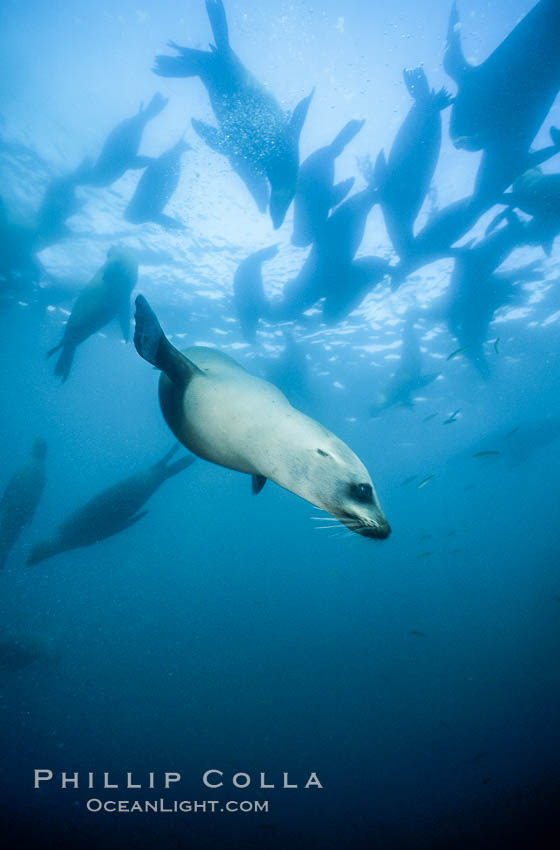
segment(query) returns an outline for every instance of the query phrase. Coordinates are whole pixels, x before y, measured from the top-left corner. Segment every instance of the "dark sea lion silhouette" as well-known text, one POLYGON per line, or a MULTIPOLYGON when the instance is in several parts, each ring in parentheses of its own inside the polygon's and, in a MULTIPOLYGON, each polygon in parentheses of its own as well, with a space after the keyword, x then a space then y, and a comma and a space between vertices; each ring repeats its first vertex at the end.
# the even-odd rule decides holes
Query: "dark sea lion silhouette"
POLYGON ((278 252, 278 245, 273 245, 255 252, 250 255, 240 263, 235 273, 233 282, 235 307, 245 340, 253 345, 256 340, 256 332, 259 320, 267 314, 268 308, 264 293, 262 277, 262 263, 275 257, 278 252))
POLYGON ((73 234, 66 224, 67 219, 79 212, 84 203, 76 198, 76 189, 91 170, 91 163, 89 159, 85 159, 76 170, 66 175, 51 180, 47 186, 36 217, 36 228, 35 247, 39 250, 56 243, 73 234))
POLYGON ((60 343, 48 351, 47 358, 62 348, 54 373, 65 382, 69 376, 75 352, 78 346, 93 334, 98 331, 114 318, 119 317, 123 338, 128 341, 130 333, 130 295, 137 281, 138 266, 135 254, 132 250, 123 246, 112 246, 108 251, 106 263, 99 269, 90 282, 80 293, 74 304, 60 343))
POLYGON ((36 256, 37 246, 37 233, 36 228, 20 222, 10 216, 2 197, 0 197, 0 294, 16 295, 39 282, 44 275, 44 268, 36 256))
POLYGON ((492 202, 495 195, 507 188, 518 175, 528 167, 527 151, 552 106, 560 87, 560 4, 555 0, 539 0, 532 9, 483 63, 474 67, 467 62, 462 49, 457 4, 453 3, 449 24, 444 68, 459 86, 451 111, 450 134, 455 147, 471 150, 484 150, 485 154, 477 182, 476 196, 492 202))
POLYGON ((438 377, 438 373, 424 373, 422 369, 422 356, 418 335, 415 328, 416 311, 407 316, 402 338, 401 356, 398 367, 388 383, 384 391, 380 393, 375 403, 370 409, 370 416, 375 417, 387 409, 396 406, 409 407, 413 406, 412 394, 433 382, 438 377))
MULTIPOLYGON (((313 93, 301 100, 290 117, 286 115, 274 97, 248 72, 230 46, 227 22, 223 3, 219 0, 207 0, 206 7, 215 41, 209 52, 182 47, 170 41, 170 46, 179 52, 178 57, 156 56, 155 73, 167 77, 200 77, 208 92, 211 104, 219 126, 215 131, 211 146, 227 155, 234 165, 246 161, 249 172, 265 175, 270 185, 270 215, 275 228, 280 227, 296 191, 299 162, 299 138, 313 93)), ((208 126, 199 123, 197 128, 208 140, 210 136, 208 126)))
POLYGON ((442 258, 452 255, 452 246, 470 230, 479 218, 483 210, 473 202, 472 197, 465 197, 437 211, 413 239, 409 246, 406 258, 391 269, 392 287, 394 291, 405 280, 408 275, 422 267, 442 258))
POLYGON ((36 661, 43 660, 48 660, 47 656, 37 641, 16 638, 11 636, 0 637, 0 671, 8 673, 14 673, 30 665, 36 661))
POLYGON ((328 324, 335 324, 357 309, 368 293, 383 280, 390 270, 390 265, 387 260, 372 256, 365 256, 353 261, 349 266, 346 272, 333 281, 330 290, 325 292, 326 297, 322 307, 322 320, 328 324))
POLYGON ((489 325, 498 309, 512 301, 515 295, 514 284, 521 280, 534 279, 535 263, 519 269, 501 273, 496 271, 514 249, 525 242, 526 226, 511 216, 508 224, 473 246, 455 249, 454 254, 456 258, 448 289, 441 297, 440 304, 432 308, 432 316, 438 316, 447 323, 449 330, 456 338, 465 355, 485 379, 489 377, 489 369, 483 346, 487 339, 489 325))
POLYGON ((82 183, 105 187, 110 185, 123 176, 127 170, 143 168, 150 164, 151 158, 138 155, 143 132, 147 123, 159 114, 169 101, 157 92, 145 109, 142 103, 137 114, 119 123, 109 134, 104 144, 100 155, 91 170, 83 176, 82 183))
POLYGON ((365 121, 352 120, 345 125, 330 145, 325 146, 315 151, 300 165, 296 195, 294 199, 294 219, 292 244, 299 247, 306 247, 320 238, 330 210, 342 202, 354 184, 354 177, 334 185, 335 160, 363 127, 365 121))
POLYGON ((30 460, 11 477, 0 500, 0 568, 4 567, 8 555, 24 528, 31 523, 45 487, 46 479, 46 463, 47 445, 43 439, 37 439, 34 443, 30 460))
POLYGON ((250 374, 231 358, 214 349, 198 346, 180 352, 167 340, 156 317, 143 296, 136 298, 136 329, 134 339, 138 354, 162 372, 159 387, 160 406, 166 422, 179 441, 197 455, 211 462, 252 476, 253 491, 258 493, 269 479, 329 513, 356 533, 373 538, 387 538, 390 528, 380 506, 370 477, 364 465, 349 447, 319 423, 292 407, 282 392, 273 385, 250 374))
POLYGON ((151 161, 142 175, 137 185, 135 192, 124 213, 125 219, 136 224, 148 222, 155 222, 166 228, 180 228, 184 225, 162 212, 174 193, 179 183, 181 168, 181 158, 184 152, 190 149, 190 145, 181 138, 175 145, 155 159, 151 161))
POLYGON ((396 135, 387 162, 382 149, 375 164, 375 183, 379 191, 380 201, 388 233, 394 248, 401 258, 405 258, 409 252, 413 236, 413 227, 428 192, 438 162, 441 145, 441 111, 450 105, 451 99, 449 94, 444 88, 437 92, 430 90, 424 69, 419 68, 402 72, 409 92, 414 99, 414 103, 396 135))
POLYGON ((190 455, 171 463, 169 462, 179 447, 175 446, 156 463, 102 491, 73 513, 60 526, 51 538, 34 546, 27 562, 30 566, 65 551, 92 545, 121 532, 132 526, 147 514, 148 510, 141 510, 158 488, 167 480, 190 466, 196 459, 190 455))

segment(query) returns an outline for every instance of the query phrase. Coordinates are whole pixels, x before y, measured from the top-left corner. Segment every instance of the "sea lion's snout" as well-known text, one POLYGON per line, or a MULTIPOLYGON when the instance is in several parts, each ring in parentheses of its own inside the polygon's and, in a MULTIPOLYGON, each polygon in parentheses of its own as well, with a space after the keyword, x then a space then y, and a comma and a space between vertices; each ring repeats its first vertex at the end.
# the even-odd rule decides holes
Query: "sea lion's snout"
POLYGON ((386 539, 391 533, 391 527, 385 518, 382 521, 371 526, 366 526, 357 533, 359 533, 366 537, 376 539, 386 539))

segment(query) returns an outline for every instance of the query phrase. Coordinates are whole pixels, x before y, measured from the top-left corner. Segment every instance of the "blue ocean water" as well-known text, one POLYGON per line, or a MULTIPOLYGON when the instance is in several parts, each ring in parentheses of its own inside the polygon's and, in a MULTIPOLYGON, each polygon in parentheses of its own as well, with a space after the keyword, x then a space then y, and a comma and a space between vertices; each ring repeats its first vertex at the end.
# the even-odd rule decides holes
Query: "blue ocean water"
MULTIPOLYGON (((159 91, 170 101, 145 129, 139 152, 156 157, 183 136, 193 148, 183 155, 179 186, 165 209, 184 229, 129 223, 123 215, 143 171, 131 169, 107 188, 81 184, 75 192, 83 207, 67 223, 72 233, 38 253, 45 274, 39 283, 0 288, 2 393, 0 489, 28 459, 37 436, 47 441, 47 484, 31 525, 23 529, 1 573, 0 692, 2 703, 2 822, 8 846, 131 848, 370 848, 555 847, 553 813, 558 802, 559 605, 558 464, 560 459, 558 246, 547 256, 539 245, 521 245, 506 258, 500 272, 538 261, 538 274, 514 284, 514 296, 496 308, 483 340, 484 375, 469 356, 472 352, 432 310, 447 293, 455 259, 450 255, 415 270, 394 292, 387 277, 349 314, 328 325, 315 305, 290 322, 261 318, 254 345, 243 338, 232 286, 238 264, 252 252, 276 243, 279 253, 262 267, 266 297, 275 305, 310 251, 291 245, 293 205, 279 230, 259 210, 227 160, 204 144, 191 127, 191 117, 216 124, 202 81, 159 77, 152 70, 156 54, 172 54, 167 40, 205 51, 212 35, 203 1, 4 3, 2 8, 0 192, 12 222, 30 223, 50 181, 74 170, 85 157, 96 158, 110 130, 159 91), (271 482, 255 496, 248 476, 200 460, 162 485, 149 501, 147 515, 123 533, 27 567, 30 549, 96 493, 158 461, 175 443, 157 404, 157 374, 121 336, 114 321, 79 346, 69 380, 61 385, 46 354, 60 339, 75 299, 116 242, 134 250, 139 262, 138 292, 148 299, 173 344, 215 346, 255 374, 272 377, 295 405, 336 433, 365 462, 393 532, 387 540, 369 540, 317 517, 318 509, 271 482), (406 318, 414 308, 424 371, 439 377, 413 393, 413 403, 370 413, 400 363, 406 318), (269 801, 268 812, 118 813, 87 811, 91 799, 269 801), (225 786, 212 792, 200 780, 208 769, 222 770, 225 786), (60 789, 60 772, 79 773, 80 788, 60 789), (35 769, 52 770, 53 779, 33 789, 35 769), (182 774, 176 788, 162 789, 165 770, 182 774), (230 776, 249 773, 249 788, 231 787, 230 776), (122 787, 115 791, 100 788, 104 771, 122 787), (123 789, 129 770, 143 789, 123 789), (313 771, 324 788, 302 788, 313 771), (287 332, 299 354, 286 359, 287 332), (261 772, 276 789, 259 789, 261 772), (281 789, 285 772, 298 789, 281 789), (13 660, 14 641, 28 658, 13 660), (94 790, 86 788, 88 771, 97 776, 94 790)), ((389 149, 412 104, 401 70, 422 65, 432 88, 457 90, 442 66, 450 5, 448 0, 382 3, 231 0, 226 6, 231 44, 244 63, 288 111, 316 88, 300 138, 300 161, 333 139, 348 120, 365 119, 365 125, 336 161, 336 182, 355 177, 352 194, 366 188, 364 160, 389 149)), ((461 0, 464 54, 474 65, 483 61, 533 6, 534 0, 461 0)), ((481 154, 452 146, 449 109, 442 111, 443 139, 433 187, 416 221, 417 232, 436 210, 472 193, 481 154)), ((378 205, 373 207, 357 255, 397 261, 378 205)), ((479 240, 501 207, 491 205, 458 244, 479 240)), ((544 148, 560 114, 555 103, 532 144, 544 148)), ((554 157, 540 167, 548 175, 559 169, 554 157)))

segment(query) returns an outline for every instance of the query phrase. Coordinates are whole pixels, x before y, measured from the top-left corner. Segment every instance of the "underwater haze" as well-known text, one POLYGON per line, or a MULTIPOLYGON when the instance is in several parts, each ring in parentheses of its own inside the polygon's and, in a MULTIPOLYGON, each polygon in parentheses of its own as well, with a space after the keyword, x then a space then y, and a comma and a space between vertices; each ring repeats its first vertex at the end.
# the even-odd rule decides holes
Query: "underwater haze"
MULTIPOLYGON (((0 425, 0 701, 2 717, 2 831, 9 847, 176 848, 403 850, 557 847, 560 794, 560 544, 558 520, 560 452, 560 173, 560 56, 547 52, 560 34, 560 6, 550 0, 459 0, 454 19, 451 0, 224 1, 230 46, 258 83, 231 97, 236 68, 226 43, 220 1, 88 0, 4 0, 0 12, 2 90, 0 94, 0 307, 2 406, 0 425), (187 456, 203 453, 167 425, 157 393, 163 360, 148 357, 134 328, 134 299, 143 294, 174 349, 210 346, 281 389, 293 406, 338 436, 364 464, 371 481, 348 483, 358 518, 365 499, 387 519, 391 536, 322 504, 284 482, 277 432, 264 427, 260 395, 240 422, 233 391, 215 404, 224 440, 280 464, 279 476, 187 456), (125 814, 89 811, 92 799, 268 801, 268 811, 125 814), (348 128, 348 136, 327 165, 313 172, 308 158, 348 128), (87 789, 87 772, 108 773, 120 790, 87 789), (296 236, 303 208, 317 211, 308 241, 296 236), (224 788, 210 790, 200 779, 209 768, 224 771, 224 788), (108 147, 115 126, 134 117, 125 138, 108 147), (80 788, 60 788, 62 772, 80 775, 80 788), (241 772, 252 778, 246 789, 232 787, 230 777, 241 772), (180 772, 183 782, 165 790, 164 772, 180 772), (36 769, 53 771, 53 779, 33 788, 36 769), (143 789, 123 788, 128 770, 143 789), (303 788, 313 771, 323 787, 303 788), (260 789, 261 772, 275 789, 260 789)), ((307 486, 325 492, 323 473, 302 468, 307 486)))

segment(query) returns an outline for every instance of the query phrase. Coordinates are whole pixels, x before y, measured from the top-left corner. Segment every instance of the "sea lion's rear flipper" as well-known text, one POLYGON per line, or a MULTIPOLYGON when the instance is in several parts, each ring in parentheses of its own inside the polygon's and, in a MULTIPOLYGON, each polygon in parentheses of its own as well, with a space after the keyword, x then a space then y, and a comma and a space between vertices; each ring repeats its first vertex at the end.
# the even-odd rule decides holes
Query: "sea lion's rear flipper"
POLYGON ((337 135, 330 146, 330 150, 333 157, 337 157, 341 154, 345 147, 349 144, 362 128, 365 123, 365 119, 361 120, 355 120, 355 119, 348 122, 337 135))
POLYGON ((173 382, 185 387, 193 376, 203 374, 197 366, 182 354, 168 341, 163 332, 156 316, 143 296, 138 295, 136 301, 134 344, 140 356, 165 374, 173 382))
POLYGON ((220 52, 229 50, 229 39, 227 19, 222 0, 206 0, 206 9, 211 26, 216 46, 220 52))
POLYGON ((188 455, 165 467, 165 480, 181 472, 191 466, 195 462, 197 458, 192 455, 188 455))
MULTIPOLYGON (((503 210, 494 217, 490 222, 487 227, 485 231, 485 236, 487 236, 493 232, 497 228, 499 224, 506 219, 506 214, 507 210, 503 210)), ((504 203, 508 202, 502 199, 504 203)))
POLYGON ((61 377, 63 383, 66 381, 70 373, 75 351, 75 346, 67 345, 65 345, 63 341, 49 350, 46 356, 48 360, 56 351, 62 348, 62 351, 56 364, 54 374, 61 377))
POLYGON ((547 257, 551 257, 553 246, 554 240, 553 236, 542 240, 541 242, 541 246, 543 250, 547 257))
POLYGON ((351 190, 356 178, 351 177, 334 185, 331 192, 330 203, 330 207, 334 207, 341 203, 351 190))
POLYGON ((290 121, 290 131, 294 139, 298 141, 300 136, 315 89, 313 88, 309 95, 302 99, 296 106, 292 114, 290 121))
POLYGON ((261 492, 265 485, 267 480, 266 476, 258 475, 252 475, 252 492, 256 495, 261 492))
POLYGON ((154 69, 152 69, 155 74, 165 77, 186 77, 201 76, 208 73, 214 60, 212 54, 208 52, 179 46, 173 42, 169 42, 169 46, 178 51, 180 55, 175 57, 160 55, 156 56, 154 69))
POLYGON ((460 22, 456 2, 454 0, 450 15, 447 37, 447 43, 443 62, 446 73, 459 85, 467 72, 473 68, 467 61, 462 48, 460 32, 460 22))
POLYGON ((199 137, 214 151, 221 154, 226 155, 227 152, 225 143, 218 129, 197 119, 193 118, 191 122, 193 128, 199 137))

